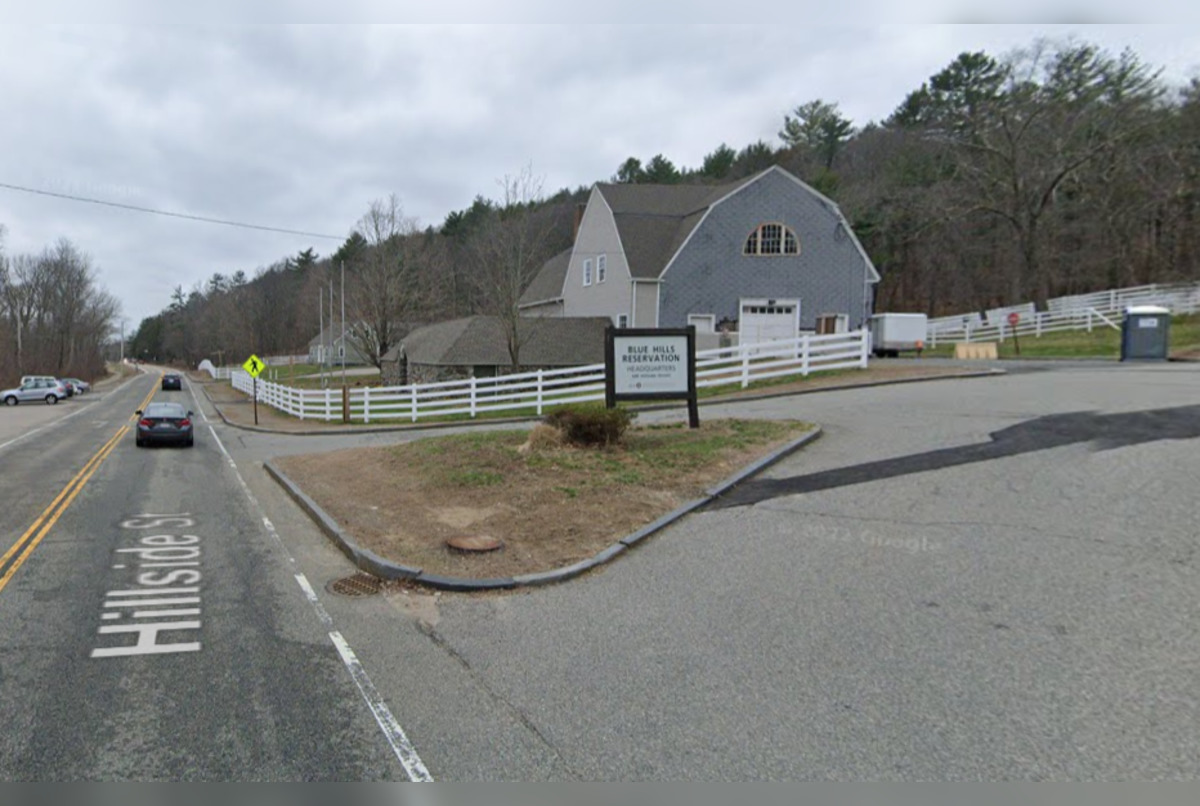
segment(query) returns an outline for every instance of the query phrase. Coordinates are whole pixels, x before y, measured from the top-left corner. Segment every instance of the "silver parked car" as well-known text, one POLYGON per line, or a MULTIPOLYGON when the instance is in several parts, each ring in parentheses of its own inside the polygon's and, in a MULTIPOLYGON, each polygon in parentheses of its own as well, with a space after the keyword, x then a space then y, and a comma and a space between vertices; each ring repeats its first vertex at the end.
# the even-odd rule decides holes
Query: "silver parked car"
POLYGON ((18 387, 0 392, 0 397, 6 405, 14 406, 21 402, 42 401, 48 404, 55 404, 60 400, 68 397, 68 392, 64 383, 58 379, 46 377, 28 379, 18 387))

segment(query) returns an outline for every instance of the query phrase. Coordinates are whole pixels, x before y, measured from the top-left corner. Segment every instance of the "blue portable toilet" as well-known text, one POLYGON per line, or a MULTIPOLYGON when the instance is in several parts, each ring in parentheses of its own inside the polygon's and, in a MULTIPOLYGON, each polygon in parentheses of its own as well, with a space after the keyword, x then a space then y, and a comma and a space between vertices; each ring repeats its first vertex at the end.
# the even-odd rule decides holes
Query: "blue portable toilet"
POLYGON ((1168 360, 1169 339, 1170 311, 1163 307, 1146 305, 1127 307, 1122 325, 1121 351, 1120 360, 1168 360))

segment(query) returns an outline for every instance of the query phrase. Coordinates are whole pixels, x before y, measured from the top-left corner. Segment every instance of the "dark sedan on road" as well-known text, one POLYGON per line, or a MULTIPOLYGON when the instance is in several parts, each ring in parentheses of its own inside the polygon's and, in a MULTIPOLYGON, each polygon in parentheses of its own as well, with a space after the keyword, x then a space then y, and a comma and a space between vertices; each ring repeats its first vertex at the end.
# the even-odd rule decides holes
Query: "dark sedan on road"
POLYGON ((136 446, 141 447, 156 444, 171 444, 191 447, 194 442, 194 432, 192 420, 193 413, 177 403, 151 402, 146 409, 136 411, 139 417, 136 427, 136 446))
POLYGON ((161 390, 182 390, 182 379, 180 375, 176 373, 167 373, 162 376, 161 385, 161 390))

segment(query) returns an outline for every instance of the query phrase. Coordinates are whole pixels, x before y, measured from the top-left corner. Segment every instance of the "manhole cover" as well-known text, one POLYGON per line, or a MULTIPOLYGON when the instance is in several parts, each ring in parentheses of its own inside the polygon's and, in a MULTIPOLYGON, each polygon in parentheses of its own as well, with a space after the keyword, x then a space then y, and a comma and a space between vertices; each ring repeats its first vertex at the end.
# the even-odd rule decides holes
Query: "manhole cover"
POLYGON ((331 581, 326 587, 329 592, 339 595, 357 597, 374 595, 380 593, 382 580, 369 574, 361 572, 351 576, 331 581))
POLYGON ((494 551, 502 547, 504 543, 497 538, 486 535, 467 535, 450 538, 446 542, 450 548, 457 551, 470 553, 494 551))

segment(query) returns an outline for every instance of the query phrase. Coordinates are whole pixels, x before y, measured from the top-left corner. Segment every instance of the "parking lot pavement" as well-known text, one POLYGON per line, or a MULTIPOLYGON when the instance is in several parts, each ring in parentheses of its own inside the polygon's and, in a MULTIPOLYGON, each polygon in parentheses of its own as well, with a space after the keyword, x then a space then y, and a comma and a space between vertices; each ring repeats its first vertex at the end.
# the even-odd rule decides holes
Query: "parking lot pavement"
POLYGON ((73 396, 53 405, 49 405, 43 402, 27 402, 14 406, 0 405, 0 450, 15 441, 30 438, 62 420, 77 416, 90 403, 98 399, 102 395, 115 389, 127 380, 114 375, 94 384, 92 391, 80 396, 73 396))
MULTIPOLYGON (((529 720, 576 775, 589 779, 1101 780, 1195 778, 1200 772, 1193 749, 1200 744, 1200 705, 1194 682, 1200 666, 1200 586, 1197 581, 1194 479, 1199 475, 1200 374, 1194 366, 1072 367, 989 379, 927 383, 732 404, 712 411, 741 416, 801 417, 825 427, 825 437, 766 473, 780 493, 687 517, 599 574, 556 588, 506 598, 441 598, 427 628, 495 697, 529 720), (956 456, 976 461, 913 462, 912 455, 956 456), (982 455, 980 447, 1008 440, 1021 448, 982 455), (876 463, 879 474, 845 472, 876 463)), ((431 696, 449 719, 472 719, 417 683, 405 683, 404 694, 431 696)), ((451 769, 469 777, 479 759, 462 759, 451 769)))

